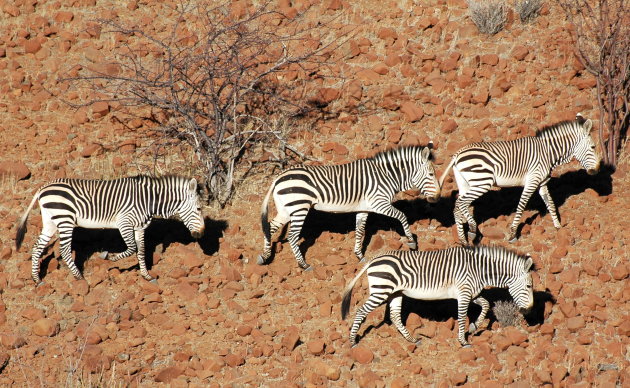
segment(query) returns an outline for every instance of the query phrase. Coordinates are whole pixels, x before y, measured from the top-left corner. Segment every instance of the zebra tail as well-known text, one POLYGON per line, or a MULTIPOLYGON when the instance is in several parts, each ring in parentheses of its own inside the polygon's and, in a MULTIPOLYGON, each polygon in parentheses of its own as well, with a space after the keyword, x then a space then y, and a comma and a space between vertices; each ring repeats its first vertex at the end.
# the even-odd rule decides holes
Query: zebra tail
POLYGON ((20 249, 22 243, 26 232, 26 223, 29 214, 31 210, 39 195, 38 191, 34 196, 30 204, 20 219, 17 230, 16 235, 16 251, 20 249))
POLYGON ((453 157, 442 174, 439 180, 439 182, 440 190, 443 186, 443 183, 446 177, 454 164, 457 157, 457 155, 453 157))
POLYGON ((367 264, 360 270, 354 278, 347 286, 345 290, 342 298, 341 311, 342 318, 344 321, 349 312, 350 307, 351 297, 352 291, 356 283, 363 274, 366 271, 370 264, 371 260, 369 260, 367 264))
POLYGON ((261 211, 261 223, 263 232, 267 241, 271 241, 271 233, 270 224, 268 220, 268 203, 272 192, 275 185, 275 181, 270 187, 263 201, 261 211))

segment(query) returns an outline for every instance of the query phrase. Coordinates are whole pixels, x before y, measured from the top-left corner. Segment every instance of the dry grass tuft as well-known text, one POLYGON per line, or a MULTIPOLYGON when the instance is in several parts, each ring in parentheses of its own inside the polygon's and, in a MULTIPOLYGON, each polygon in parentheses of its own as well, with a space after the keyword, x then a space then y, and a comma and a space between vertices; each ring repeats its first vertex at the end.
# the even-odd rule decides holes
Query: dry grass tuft
POLYGON ((493 308, 493 312, 499 323, 504 327, 511 326, 515 326, 521 322, 522 317, 516 304, 510 301, 498 301, 493 308))
POLYGON ((468 0, 469 13, 472 20, 479 30, 480 32, 491 35, 495 34, 503 29, 507 21, 507 9, 503 1, 497 0, 468 0))
POLYGON ((541 9, 543 4, 542 0, 515 0, 514 8, 520 19, 522 23, 528 22, 532 20, 537 17, 541 9))

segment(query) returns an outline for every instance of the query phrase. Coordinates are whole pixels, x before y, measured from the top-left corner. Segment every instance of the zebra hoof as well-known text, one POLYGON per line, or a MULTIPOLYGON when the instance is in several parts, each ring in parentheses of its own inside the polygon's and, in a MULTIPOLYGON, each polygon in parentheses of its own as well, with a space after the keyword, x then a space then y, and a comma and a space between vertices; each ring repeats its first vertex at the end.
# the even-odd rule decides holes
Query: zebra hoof
POLYGON ((102 252, 99 256, 102 259, 107 259, 109 252, 107 251, 102 252))
POLYGON ((308 272, 313 270, 313 267, 309 265, 306 265, 308 266, 301 268, 306 272, 308 272))
POLYGON ((466 344, 461 346, 464 348, 472 348, 472 345, 468 344, 466 344))
POLYGON ((351 342, 351 348, 354 348, 358 346, 359 345, 355 342, 351 342))
POLYGON ((44 285, 46 283, 42 281, 39 281, 38 283, 37 281, 36 288, 38 288, 44 285))
POLYGON ((153 284, 158 285, 158 283, 157 279, 154 278, 154 279, 149 280, 149 282, 153 284))
POLYGON ((408 247, 412 250, 416 251, 418 247, 416 242, 415 241, 411 241, 406 243, 408 247))
POLYGON ((517 241, 517 237, 515 236, 513 236, 510 240, 509 238, 509 243, 515 243, 517 241))
POLYGON ((258 255, 257 260, 257 264, 260 265, 264 265, 265 263, 265 261, 262 255, 258 255))
POLYGON ((364 263, 366 262, 366 258, 365 257, 361 257, 363 258, 360 258, 359 263, 364 263))
POLYGON ((421 341, 419 338, 418 340, 414 341, 415 346, 418 347, 421 345, 421 341))
POLYGON ((475 323, 471 323, 469 326, 469 333, 472 334, 476 332, 477 330, 476 324, 475 323))
POLYGON ((474 241, 477 235, 477 234, 472 232, 468 232, 467 235, 468 235, 468 239, 472 242, 474 241))

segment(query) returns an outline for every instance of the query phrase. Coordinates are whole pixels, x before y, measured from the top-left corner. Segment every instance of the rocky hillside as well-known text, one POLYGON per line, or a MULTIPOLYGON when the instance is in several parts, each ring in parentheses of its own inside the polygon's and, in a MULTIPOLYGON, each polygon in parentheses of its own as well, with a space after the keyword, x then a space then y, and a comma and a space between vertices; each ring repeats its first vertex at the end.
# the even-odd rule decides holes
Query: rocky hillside
MULTIPOLYGON (((177 1, 54 0, 0 0, 0 227, 0 386, 105 386, 169 384, 173 386, 283 386, 412 387, 432 385, 614 387, 628 384, 628 351, 630 343, 629 270, 630 148, 626 145, 616 173, 588 176, 575 161, 555 171, 549 186, 564 226, 556 231, 541 199, 535 195, 524 214, 521 238, 512 245, 505 240, 521 189, 491 191, 474 204, 484 243, 506 246, 532 255, 538 269, 535 275, 535 310, 516 326, 502 327, 491 313, 481 332, 470 338, 472 348, 462 349, 456 338, 456 303, 404 301, 403 314, 408 330, 424 337, 419 347, 406 342, 387 318, 384 306, 371 313, 361 328, 359 346, 351 349, 347 340, 350 322, 340 320, 341 290, 360 268, 353 253, 354 215, 311 214, 304 229, 302 248, 314 271, 300 271, 285 239, 279 245, 270 265, 255 265, 263 240, 259 224, 260 205, 273 176, 265 173, 250 177, 227 208, 207 207, 207 235, 195 242, 181 223, 156 220, 147 233, 151 273, 159 278, 157 286, 140 278, 135 256, 115 263, 98 258, 99 251, 125 249, 117 231, 76 231, 73 251, 86 280, 76 281, 58 259, 59 243, 52 244, 43 262, 45 285, 35 288, 30 278, 30 251, 42 226, 38 209, 31 213, 24 248, 15 251, 15 226, 38 187, 55 177, 107 178, 138 174, 152 163, 149 140, 137 134, 149 124, 140 120, 121 122, 116 105, 101 103, 74 110, 61 100, 79 103, 86 97, 59 81, 79 63, 99 66, 107 53, 119 48, 120 42, 103 33, 95 21, 99 17, 118 17, 148 28, 174 14, 177 1)), ((307 93, 325 95, 332 114, 316 123, 315 130, 292 140, 317 162, 341 163, 398 145, 435 143, 435 164, 439 175, 458 148, 472 141, 518 138, 580 112, 600 126, 593 80, 574 57, 569 28, 559 7, 548 1, 540 16, 525 25, 512 13, 505 29, 492 37, 480 34, 469 18, 465 0, 394 1, 295 0, 277 2, 283 12, 310 11, 313 26, 319 18, 335 18, 337 29, 355 28, 355 35, 334 54, 337 74, 307 93)), ((402 194, 396 205, 407 214, 421 250, 455 246, 453 209, 456 187, 448 177, 440 203, 430 205, 414 192, 402 194)), ((397 222, 374 215, 368 219, 369 251, 404 248, 397 222)), ((165 157, 164 170, 183 173, 190 157, 178 151, 165 157)), ((355 288, 351 316, 366 296, 366 280, 355 288)), ((230 7, 235 14, 247 13, 251 2, 235 0, 230 7)), ((507 298, 507 293, 490 292, 491 302, 507 298)), ((474 305, 468 314, 474 320, 481 309, 474 305)))

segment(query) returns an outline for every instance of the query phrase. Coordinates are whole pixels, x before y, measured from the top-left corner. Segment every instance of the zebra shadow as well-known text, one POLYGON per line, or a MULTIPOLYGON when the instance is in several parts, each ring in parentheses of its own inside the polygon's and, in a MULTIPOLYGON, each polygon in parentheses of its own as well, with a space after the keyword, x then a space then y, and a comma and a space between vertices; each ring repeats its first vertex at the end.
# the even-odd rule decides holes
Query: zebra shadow
MULTIPOLYGON (((589 175, 582 169, 565 173, 558 177, 552 178, 548 184, 550 194, 556 206, 560 220, 562 220, 562 207, 570 197, 584 193, 588 189, 592 189, 600 196, 606 196, 612 194, 612 170, 603 166, 600 172, 594 176, 589 175)), ((485 222, 503 215, 507 217, 513 217, 524 187, 510 187, 489 191, 473 202, 473 216, 480 227, 485 222)), ((520 231, 524 225, 531 225, 537 218, 547 216, 548 210, 537 190, 531 197, 525 209, 537 210, 537 213, 522 219, 516 236, 520 236, 520 231)), ((454 224, 453 214, 456 189, 451 196, 450 206, 447 212, 450 216, 450 225, 454 224)), ((482 238, 480 230, 476 242, 482 238)))
MULTIPOLYGON (((311 209, 306 218, 300 235, 303 239, 299 247, 304 254, 324 232, 346 235, 355 230, 356 226, 356 212, 346 213, 332 213, 319 211, 311 209)), ((427 219, 436 219, 443 225, 449 226, 453 224, 451 215, 451 224, 447 224, 449 219, 445 214, 443 201, 433 204, 428 203, 424 198, 411 200, 399 200, 394 202, 393 206, 405 214, 410 225, 420 220, 427 219)), ((365 254, 372 237, 380 231, 393 230, 404 238, 404 231, 399 221, 393 218, 370 212, 367 222, 362 250, 365 254)), ((352 250, 354 246, 354 237, 347 247, 352 250)), ((286 244, 286 230, 281 241, 286 244)), ((347 235, 345 239, 351 239, 347 235)))
MULTIPOLYGON (((423 321, 426 320, 437 322, 445 322, 452 318, 455 322, 454 331, 457 331, 457 301, 453 299, 436 300, 432 301, 418 300, 406 297, 403 297, 403 301, 401 315, 402 323, 406 322, 411 313, 417 314, 423 321)), ((491 307, 480 330, 472 335, 475 336, 486 330, 491 330, 493 323, 498 321, 494 313, 493 308, 498 301, 513 301, 507 289, 495 288, 491 288, 482 290, 481 295, 489 302, 491 307)), ((534 305, 530 311, 524 315, 525 324, 528 326, 535 326, 544 323, 545 302, 549 301, 555 305, 555 299, 548 291, 534 291, 534 305)), ((387 304, 383 320, 376 325, 368 325, 359 339, 368 335, 372 330, 377 329, 386 324, 393 325, 389 317, 389 306, 387 304)), ((467 314, 469 322, 474 322, 481 312, 481 307, 473 303, 470 303, 467 314)))
MULTIPOLYGON (((205 234, 199 239, 194 239, 188 230, 182 222, 170 219, 154 219, 145 232, 145 259, 148 269, 152 269, 153 261, 153 254, 160 245, 162 245, 161 251, 165 250, 174 243, 185 245, 198 243, 205 255, 211 255, 219 250, 219 239, 229 224, 224 220, 216 220, 205 218, 205 234)), ((103 252, 117 253, 125 251, 127 247, 117 229, 88 229, 77 227, 73 230, 72 245, 75 256, 75 263, 82 273, 86 262, 94 255, 103 252)), ((123 272, 140 270, 135 254, 129 258, 121 260, 119 270, 123 272), (127 260, 135 264, 126 267, 127 260)), ((42 277, 45 277, 49 261, 53 259, 55 253, 49 253, 43 258, 40 272, 42 277)), ((96 257, 94 259, 101 260, 96 257)))

